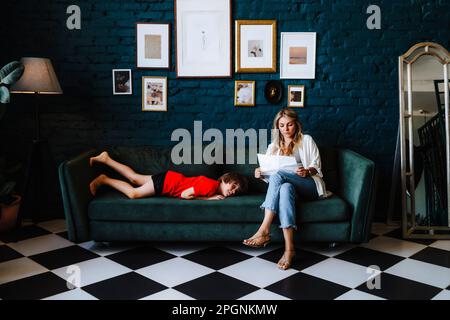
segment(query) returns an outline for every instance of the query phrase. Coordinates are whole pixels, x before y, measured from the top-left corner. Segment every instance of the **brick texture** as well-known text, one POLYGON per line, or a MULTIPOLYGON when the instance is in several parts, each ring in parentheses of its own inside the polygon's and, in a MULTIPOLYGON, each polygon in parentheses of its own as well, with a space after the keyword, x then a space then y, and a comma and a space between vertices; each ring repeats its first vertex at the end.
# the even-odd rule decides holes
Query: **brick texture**
MULTIPOLYGON (((232 79, 203 79, 197 80, 177 79, 174 66, 175 57, 173 1, 143 0, 74 1, 70 0, 12 0, 2 2, 2 15, 0 65, 24 56, 43 56, 51 58, 64 91, 64 96, 40 97, 42 134, 48 138, 53 155, 57 164, 89 148, 107 145, 168 145, 174 128, 192 129, 194 120, 203 120, 203 128, 269 128, 274 115, 287 101, 273 107, 265 101, 263 90, 266 81, 279 78, 279 73, 249 74, 235 74, 232 79), (172 26, 171 70, 137 70, 135 58, 135 24, 139 22, 159 21, 170 22, 172 26), (166 76, 169 80, 169 113, 141 112, 141 78, 145 75, 166 76), (235 79, 256 80, 256 108, 235 108, 233 104, 235 79), (111 71, 115 68, 131 68, 133 72, 133 96, 113 96, 111 71), (82 30, 72 32, 66 28, 66 8, 73 4, 79 5, 82 13, 82 30)), ((416 42, 433 41, 450 48, 450 1, 428 1, 408 0, 376 1, 382 12, 382 30, 370 30, 366 29, 366 9, 373 2, 356 0, 322 1, 296 0, 233 0, 233 19, 277 19, 279 43, 281 31, 317 31, 316 80, 283 80, 285 93, 289 84, 304 84, 306 88, 306 108, 298 110, 306 132, 310 133, 320 145, 346 147, 360 153, 376 162, 379 174, 379 183, 376 216, 378 220, 384 218, 389 191, 398 120, 397 58, 416 42)), ((33 111, 34 97, 14 95, 2 121, 0 129, 3 152, 13 159, 25 159, 27 144, 33 135, 33 111)))

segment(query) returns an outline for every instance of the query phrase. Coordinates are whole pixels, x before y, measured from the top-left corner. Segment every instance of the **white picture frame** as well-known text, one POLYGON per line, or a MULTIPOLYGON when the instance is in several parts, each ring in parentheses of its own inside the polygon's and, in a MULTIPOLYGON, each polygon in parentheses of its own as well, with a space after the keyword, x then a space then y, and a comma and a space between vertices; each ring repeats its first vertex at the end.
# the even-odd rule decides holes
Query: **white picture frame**
POLYGON ((316 51, 316 32, 282 32, 281 35, 280 70, 280 79, 315 79, 316 51))
POLYGON ((148 76, 144 76, 142 79, 142 111, 147 112, 149 111, 154 112, 167 112, 167 77, 148 76))
POLYGON ((166 23, 148 23, 138 22, 136 25, 136 64, 138 69, 169 69, 170 65, 170 24, 166 23))
POLYGON ((232 37, 231 30, 231 0, 175 0, 176 52, 176 70, 177 78, 226 78, 231 77, 232 67, 232 62, 231 41, 232 37))
POLYGON ((276 72, 277 52, 277 24, 276 20, 235 20, 235 49, 236 61, 235 72, 239 73, 276 72))
POLYGON ((133 91, 132 86, 132 73, 131 69, 113 69, 112 71, 113 91, 113 95, 132 95, 133 91))
POLYGON ((305 86, 303 85, 289 85, 288 88, 288 107, 298 107, 302 108, 304 107, 305 97, 305 86))

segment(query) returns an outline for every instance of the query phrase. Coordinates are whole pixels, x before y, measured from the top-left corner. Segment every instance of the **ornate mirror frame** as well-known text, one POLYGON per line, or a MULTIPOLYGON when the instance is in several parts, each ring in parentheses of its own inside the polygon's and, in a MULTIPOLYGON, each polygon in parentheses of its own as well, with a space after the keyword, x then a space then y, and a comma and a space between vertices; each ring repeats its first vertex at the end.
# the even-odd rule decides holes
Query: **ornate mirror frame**
POLYGON ((430 42, 423 42, 415 45, 409 49, 406 53, 399 57, 399 99, 400 117, 399 121, 400 137, 401 167, 402 203, 402 229, 404 238, 441 239, 450 239, 450 207, 448 203, 450 199, 450 147, 449 98, 449 81, 448 71, 450 60, 450 53, 442 46, 438 44, 430 42), (448 225, 446 226, 420 226, 416 224, 415 190, 411 188, 409 199, 406 198, 407 191, 407 184, 414 186, 415 179, 414 174, 413 104, 412 93, 412 66, 420 57, 425 55, 429 55, 435 57, 442 65, 442 76, 444 80, 445 116, 446 161, 447 197, 448 225), (407 78, 405 82, 404 71, 406 67, 407 78), (408 203, 411 212, 408 216, 408 203), (407 92, 406 98, 404 93, 407 92), (409 152, 408 157, 406 152, 409 152))

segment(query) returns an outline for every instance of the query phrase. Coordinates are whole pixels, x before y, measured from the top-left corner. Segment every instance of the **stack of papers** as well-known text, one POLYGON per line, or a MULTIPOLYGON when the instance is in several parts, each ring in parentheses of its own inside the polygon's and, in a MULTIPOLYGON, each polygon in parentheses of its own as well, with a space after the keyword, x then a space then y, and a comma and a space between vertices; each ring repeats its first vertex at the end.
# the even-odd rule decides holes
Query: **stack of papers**
POLYGON ((295 172, 298 166, 295 157, 289 156, 268 155, 262 154, 257 155, 261 171, 262 176, 269 176, 274 173, 280 170, 285 170, 295 172))

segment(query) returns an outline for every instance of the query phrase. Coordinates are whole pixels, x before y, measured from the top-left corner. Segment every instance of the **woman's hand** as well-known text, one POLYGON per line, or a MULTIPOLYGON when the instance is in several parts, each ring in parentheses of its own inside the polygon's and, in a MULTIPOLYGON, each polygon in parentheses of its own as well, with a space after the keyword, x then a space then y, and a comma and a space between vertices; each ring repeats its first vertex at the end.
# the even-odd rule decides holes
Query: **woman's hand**
POLYGON ((256 168, 255 171, 255 177, 256 179, 260 179, 261 177, 261 170, 260 168, 256 168))
POLYGON ((315 175, 318 173, 316 169, 312 167, 307 169, 303 167, 298 167, 296 170, 296 174, 302 177, 314 176, 315 175))
POLYGON ((298 167, 295 172, 296 172, 297 175, 304 178, 308 176, 309 174, 309 173, 308 169, 307 169, 303 167, 298 167))

